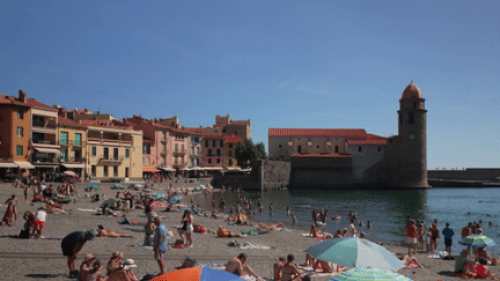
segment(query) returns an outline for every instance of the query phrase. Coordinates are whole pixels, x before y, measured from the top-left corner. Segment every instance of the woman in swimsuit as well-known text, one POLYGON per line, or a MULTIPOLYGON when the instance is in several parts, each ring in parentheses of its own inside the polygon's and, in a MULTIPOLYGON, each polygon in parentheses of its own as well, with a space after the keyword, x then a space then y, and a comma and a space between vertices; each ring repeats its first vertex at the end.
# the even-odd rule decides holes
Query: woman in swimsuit
POLYGON ((303 275, 297 268, 293 263, 294 259, 294 256, 290 254, 290 255, 287 256, 287 263, 283 266, 281 280, 284 281, 288 281, 301 280, 303 275))
POLYGON ((181 222, 183 225, 179 234, 184 244, 185 242, 183 235, 185 232, 186 236, 187 244, 185 245, 192 245, 192 236, 191 236, 194 229, 192 223, 193 225, 193 218, 190 210, 186 210, 183 215, 181 222))

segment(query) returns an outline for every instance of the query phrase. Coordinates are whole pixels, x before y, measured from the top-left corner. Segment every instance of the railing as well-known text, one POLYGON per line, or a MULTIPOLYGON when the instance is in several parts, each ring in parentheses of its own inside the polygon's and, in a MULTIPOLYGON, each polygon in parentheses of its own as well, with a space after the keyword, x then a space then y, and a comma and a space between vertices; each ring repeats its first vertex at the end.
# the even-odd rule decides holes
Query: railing
POLYGON ((58 142, 57 141, 43 140, 32 139, 31 142, 34 144, 45 144, 54 145, 58 145, 58 142))
POLYGON ((14 157, 0 157, 0 161, 14 161, 13 158, 14 157))
POLYGON ((35 127, 49 129, 55 129, 57 128, 55 120, 45 121, 32 120, 32 126, 35 127))
POLYGON ((88 141, 99 142, 102 140, 99 138, 87 138, 88 141))
POLYGON ((173 154, 186 154, 186 150, 175 150, 174 149, 173 154))
POLYGON ((100 161, 113 162, 122 162, 124 161, 124 157, 122 156, 117 157, 113 156, 109 156, 107 157, 102 157, 98 160, 100 161))
POLYGON ((59 161, 57 157, 55 158, 37 157, 36 158, 36 155, 32 157, 31 160, 32 163, 59 163, 59 161))
POLYGON ((62 146, 69 146, 82 147, 84 146, 84 142, 82 141, 76 142, 73 140, 68 140, 64 141, 60 140, 59 143, 62 146))

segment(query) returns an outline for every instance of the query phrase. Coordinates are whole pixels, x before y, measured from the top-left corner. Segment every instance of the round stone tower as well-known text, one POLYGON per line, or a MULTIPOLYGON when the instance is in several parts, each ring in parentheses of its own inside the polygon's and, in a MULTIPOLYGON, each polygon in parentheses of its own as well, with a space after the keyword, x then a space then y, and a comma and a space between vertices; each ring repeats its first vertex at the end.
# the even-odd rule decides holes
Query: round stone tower
POLYGON ((425 100, 422 96, 420 89, 411 81, 404 91, 400 100, 400 108, 398 112, 398 139, 396 163, 396 169, 391 172, 395 173, 393 180, 393 185, 401 187, 406 187, 425 188, 429 187, 427 179, 427 161, 426 138, 426 117, 425 100))

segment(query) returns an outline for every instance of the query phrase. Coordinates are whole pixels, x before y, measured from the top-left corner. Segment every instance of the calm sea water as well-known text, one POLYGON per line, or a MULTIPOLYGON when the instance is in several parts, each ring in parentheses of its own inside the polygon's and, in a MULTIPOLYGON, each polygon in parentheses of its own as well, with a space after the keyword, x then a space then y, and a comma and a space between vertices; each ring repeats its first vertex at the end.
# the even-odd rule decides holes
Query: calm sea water
MULTIPOLYGON (((290 218, 286 213, 286 207, 290 206, 298 221, 294 228, 308 231, 312 221, 310 213, 313 207, 328 210, 328 217, 339 215, 343 218, 339 221, 329 220, 324 230, 333 233, 348 226, 350 222, 345 213, 352 211, 358 213, 358 219, 364 223, 363 227, 357 227, 358 231, 364 231, 370 240, 391 243, 405 243, 405 219, 408 214, 417 220, 424 221, 429 226, 434 219, 438 219, 438 226, 442 231, 447 221, 455 232, 452 249, 456 254, 463 248, 458 243, 462 227, 469 222, 482 220, 484 233, 500 244, 499 236, 500 228, 499 216, 500 212, 500 188, 447 188, 445 189, 415 190, 379 190, 373 191, 369 190, 301 191, 284 191, 241 193, 226 193, 222 194, 229 207, 235 206, 238 196, 253 199, 260 199, 265 207, 263 214, 250 217, 251 221, 260 221, 268 223, 281 221, 293 229, 290 218), (270 217, 267 207, 272 201, 274 208, 273 216, 270 217), (372 222, 372 229, 366 229, 366 221, 372 222), (492 222, 491 228, 487 224, 488 220, 492 222), (309 204, 311 209, 304 208, 309 204)), ((205 197, 200 196, 195 199, 196 203, 211 210, 212 196, 205 197)), ((500 255, 500 247, 496 245, 487 249, 494 255, 500 255)), ((444 238, 440 238, 438 250, 444 250, 444 238)), ((222 193, 213 193, 218 201, 222 193)))

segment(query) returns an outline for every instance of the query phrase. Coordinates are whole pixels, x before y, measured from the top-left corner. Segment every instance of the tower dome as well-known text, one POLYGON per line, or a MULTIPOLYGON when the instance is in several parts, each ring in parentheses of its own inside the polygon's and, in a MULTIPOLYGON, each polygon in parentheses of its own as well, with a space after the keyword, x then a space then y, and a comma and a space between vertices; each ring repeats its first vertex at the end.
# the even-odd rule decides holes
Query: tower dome
POLYGON ((422 98, 422 95, 420 90, 412 81, 405 89, 402 95, 402 99, 421 98, 422 98))

